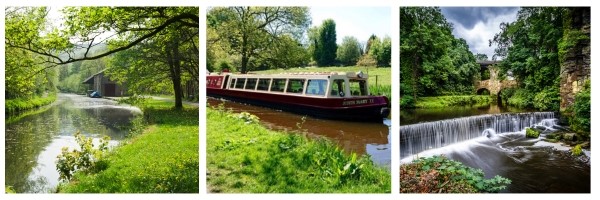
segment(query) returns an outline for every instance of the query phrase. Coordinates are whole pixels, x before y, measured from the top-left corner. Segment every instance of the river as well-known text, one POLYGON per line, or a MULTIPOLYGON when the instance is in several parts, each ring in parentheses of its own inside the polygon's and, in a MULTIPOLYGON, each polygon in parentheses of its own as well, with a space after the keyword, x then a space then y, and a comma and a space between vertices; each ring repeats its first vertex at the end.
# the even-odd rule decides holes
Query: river
POLYGON ((91 98, 79 95, 69 94, 59 94, 56 101, 51 105, 41 108, 41 112, 20 117, 10 116, 7 120, 5 135, 5 175, 6 185, 11 186, 17 193, 45 193, 52 192, 59 182, 59 176, 55 162, 63 147, 79 148, 73 135, 78 131, 87 137, 94 137, 94 142, 106 135, 110 136, 109 146, 114 146, 127 136, 127 131, 131 124, 133 117, 141 112, 138 108, 134 107, 118 105, 114 101, 103 99, 91 98))
POLYGON ((210 105, 215 106, 221 103, 224 103, 225 108, 231 109, 235 112, 247 112, 259 117, 262 124, 273 130, 290 131, 300 131, 306 133, 311 137, 325 137, 335 142, 347 152, 354 152, 360 155, 368 154, 373 162, 378 165, 384 167, 389 168, 391 164, 391 152, 389 128, 390 121, 386 120, 381 123, 363 122, 352 122, 336 120, 331 120, 308 117, 303 122, 302 115, 250 105, 209 97, 207 101, 210 105))
POLYGON ((444 155, 452 159, 457 160, 471 167, 482 169, 487 179, 497 175, 511 179, 513 183, 501 192, 514 193, 589 193, 591 188, 590 164, 569 155, 569 147, 543 141, 546 135, 564 128, 557 125, 556 113, 550 112, 528 112, 520 110, 502 108, 495 106, 485 108, 449 108, 438 110, 432 109, 404 110, 401 116, 400 137, 401 163, 407 163, 417 157, 426 157, 436 155, 444 155), (525 138, 525 127, 536 127, 543 131, 540 138, 525 138))

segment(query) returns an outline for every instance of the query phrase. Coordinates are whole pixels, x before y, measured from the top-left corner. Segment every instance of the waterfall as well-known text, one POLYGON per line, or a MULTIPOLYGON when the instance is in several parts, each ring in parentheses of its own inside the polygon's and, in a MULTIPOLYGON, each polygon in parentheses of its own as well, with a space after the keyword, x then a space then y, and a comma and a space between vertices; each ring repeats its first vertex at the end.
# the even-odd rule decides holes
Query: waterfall
POLYGON ((554 112, 533 112, 531 113, 514 113, 492 114, 473 116, 430 122, 400 126, 400 131, 401 159, 429 149, 433 149, 468 140, 483 136, 487 136, 510 132, 517 132, 529 127, 533 127, 537 125, 549 127, 555 126, 556 121, 554 112))

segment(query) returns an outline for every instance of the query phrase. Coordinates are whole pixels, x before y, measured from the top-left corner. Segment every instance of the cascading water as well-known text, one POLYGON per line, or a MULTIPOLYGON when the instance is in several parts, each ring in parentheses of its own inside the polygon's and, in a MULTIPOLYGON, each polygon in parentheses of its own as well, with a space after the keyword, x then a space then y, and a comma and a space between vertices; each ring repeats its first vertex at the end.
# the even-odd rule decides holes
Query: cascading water
POLYGON ((483 136, 490 137, 503 133, 510 132, 518 132, 528 127, 532 127, 539 125, 552 129, 556 121, 554 112, 533 112, 531 113, 511 113, 482 115, 430 122, 401 126, 400 125, 401 154, 401 158, 405 158, 419 153, 426 150, 438 148, 483 136))

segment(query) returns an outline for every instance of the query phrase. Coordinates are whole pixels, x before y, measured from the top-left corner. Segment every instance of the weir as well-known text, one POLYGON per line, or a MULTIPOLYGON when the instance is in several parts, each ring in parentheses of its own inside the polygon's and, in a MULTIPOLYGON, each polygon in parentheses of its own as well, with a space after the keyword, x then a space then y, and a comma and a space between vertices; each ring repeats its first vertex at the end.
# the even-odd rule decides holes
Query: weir
POLYGON ((401 159, 417 154, 426 150, 440 148, 452 144, 476 138, 486 134, 492 133, 499 134, 509 132, 517 132, 529 127, 537 125, 548 127, 552 127, 556 121, 554 112, 532 112, 528 113, 514 113, 492 114, 474 116, 458 118, 400 126, 401 154, 401 159))

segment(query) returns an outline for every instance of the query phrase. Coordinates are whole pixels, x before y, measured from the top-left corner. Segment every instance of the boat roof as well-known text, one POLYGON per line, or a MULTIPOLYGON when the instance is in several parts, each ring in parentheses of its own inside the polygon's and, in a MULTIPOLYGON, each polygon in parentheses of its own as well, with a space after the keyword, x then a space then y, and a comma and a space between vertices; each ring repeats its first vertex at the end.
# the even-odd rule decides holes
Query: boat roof
POLYGON ((363 73, 360 71, 356 73, 354 72, 301 72, 291 73, 269 74, 252 74, 254 73, 246 74, 237 74, 225 72, 226 73, 211 73, 208 75, 215 76, 222 76, 229 75, 233 77, 246 78, 327 78, 331 77, 338 78, 361 78, 365 79, 368 78, 368 75, 363 73))

